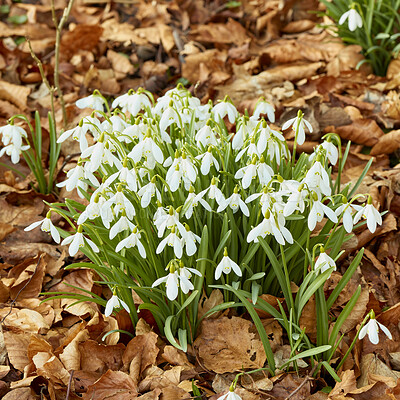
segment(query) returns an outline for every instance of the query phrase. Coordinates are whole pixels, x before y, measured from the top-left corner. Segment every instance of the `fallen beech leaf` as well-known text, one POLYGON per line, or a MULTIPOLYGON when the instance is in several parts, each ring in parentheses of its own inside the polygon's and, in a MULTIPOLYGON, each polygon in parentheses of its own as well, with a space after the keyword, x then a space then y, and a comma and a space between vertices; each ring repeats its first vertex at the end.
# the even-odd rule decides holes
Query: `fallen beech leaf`
POLYGON ((79 344, 79 350, 81 357, 81 370, 92 372, 104 373, 108 370, 112 370, 115 371, 120 369, 122 365, 122 356, 126 347, 121 343, 114 345, 107 345, 99 344, 92 340, 87 340, 79 344))
POLYGON ((161 395, 163 400, 176 400, 191 399, 191 395, 184 390, 176 386, 169 385, 161 389, 161 395))
POLYGON ((83 394, 82 399, 85 400, 132 400, 138 395, 135 383, 130 376, 120 371, 114 371, 108 370, 105 374, 92 385, 89 386, 87 393, 83 394))
POLYGON ((70 373, 65 369, 61 361, 55 356, 50 353, 46 352, 39 352, 31 359, 36 367, 38 375, 44 376, 45 378, 49 379, 54 382, 60 384, 68 385, 70 377, 70 373))
POLYGON ((306 304, 302 312, 299 323, 300 325, 300 330, 305 328, 305 332, 312 341, 316 341, 317 337, 317 319, 316 312, 315 297, 314 294, 306 304))
POLYGON ((378 356, 370 353, 362 356, 360 365, 361 375, 358 381, 358 387, 362 387, 376 382, 376 378, 374 381, 371 381, 370 376, 371 374, 389 378, 394 384, 400 376, 400 372, 396 371, 392 371, 384 362, 380 360, 378 356))
POLYGON ((29 87, 17 85, 1 80, 0 83, 0 99, 8 101, 16 106, 22 110, 25 110, 27 107, 27 103, 28 95, 30 94, 31 90, 29 87))
POLYGON ((292 21, 290 22, 282 28, 282 32, 289 33, 296 33, 303 32, 309 30, 315 26, 315 22, 307 19, 303 19, 303 20, 292 21))
POLYGON ((33 390, 30 389, 32 388, 25 387, 23 388, 18 388, 11 391, 5 395, 2 399, 5 400, 33 400, 37 397, 33 395, 33 390))
POLYGON ((341 381, 342 382, 337 382, 333 389, 332 390, 329 394, 329 399, 335 400, 336 396, 341 396, 345 395, 351 391, 357 389, 357 384, 355 375, 354 370, 346 370, 340 375, 341 381))
POLYGON ((353 121, 353 123, 349 125, 340 126, 336 127, 330 126, 325 128, 325 132, 334 132, 340 135, 342 139, 350 140, 354 143, 362 144, 371 147, 375 145, 382 136, 384 136, 384 133, 374 120, 368 119, 358 119, 353 121))
POLYGON ((139 378, 145 369, 151 365, 155 364, 159 350, 156 345, 158 336, 154 332, 150 332, 143 335, 137 336, 130 341, 127 346, 125 350, 122 358, 124 369, 125 370, 131 369, 133 367, 132 363, 135 359, 135 365, 137 378, 139 378))
POLYGON ((310 396, 311 384, 312 380, 308 377, 299 377, 293 374, 286 374, 280 382, 274 382, 274 387, 268 393, 272 398, 285 399, 289 397, 290 394, 290 400, 301 400, 306 399, 310 396), (304 385, 304 379, 307 379, 306 383, 304 385))
POLYGON ((172 346, 168 345, 166 346, 165 346, 162 354, 162 358, 163 358, 168 362, 173 365, 184 366, 193 367, 193 366, 188 360, 186 355, 183 351, 179 350, 172 346))
POLYGON ((373 156, 381 154, 390 154, 396 151, 400 146, 400 128, 399 130, 395 130, 388 133, 379 138, 378 142, 372 147, 370 154, 373 156))
MULTIPOLYGON (((80 343, 88 340, 89 336, 89 332, 86 329, 79 331, 72 341, 65 346, 63 350, 59 355, 60 360, 62 361, 65 367, 68 371, 73 370, 78 370, 82 369, 86 371, 82 364, 86 361, 87 362, 94 362, 94 355, 87 357, 86 360, 82 359, 82 354, 79 347, 80 343)), ((93 369, 88 371, 94 371, 93 369)))
POLYGON ((27 351, 30 340, 30 334, 26 333, 15 333, 11 331, 3 331, 4 339, 5 344, 11 364, 17 369, 21 371, 28 365, 30 361, 28 357, 27 351))
MULTIPOLYGON (((218 289, 214 289, 211 293, 209 297, 208 297, 204 294, 202 298, 200 299, 198 309, 198 318, 200 319, 209 311, 214 307, 218 305, 223 303, 223 301, 224 301, 222 292, 218 289)), ((208 318, 212 318, 213 319, 218 318, 218 317, 221 313, 222 312, 217 312, 213 314, 206 317, 208 318)))
POLYGON ((134 66, 131 63, 129 59, 122 54, 116 52, 112 50, 108 50, 107 55, 107 57, 110 61, 115 72, 121 74, 121 78, 123 78, 128 74, 133 74, 134 70, 134 66))
MULTIPOLYGON (((46 323, 44 317, 38 312, 33 310, 25 309, 20 310, 13 310, 5 319, 3 323, 5 327, 14 327, 19 329, 25 332, 36 333, 40 333, 44 334, 50 329, 50 325, 46 323)), ((3 318, 9 313, 9 309, 4 309, 0 314, 3 318)))
POLYGON ((194 346, 197 350, 202 362, 206 368, 218 373, 233 372, 239 369, 246 368, 257 368, 262 367, 266 359, 265 353, 262 343, 255 333, 254 325, 249 321, 236 317, 229 318, 225 317, 217 320, 202 320, 201 332, 195 341, 194 346))

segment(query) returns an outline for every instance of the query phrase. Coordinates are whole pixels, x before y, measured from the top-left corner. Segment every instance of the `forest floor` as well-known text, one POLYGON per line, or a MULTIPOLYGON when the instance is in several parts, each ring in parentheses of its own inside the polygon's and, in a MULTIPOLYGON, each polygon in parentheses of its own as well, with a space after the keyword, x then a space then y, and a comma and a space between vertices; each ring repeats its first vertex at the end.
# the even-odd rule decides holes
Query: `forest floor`
MULTIPOLYGON (((392 330, 393 340, 382 338, 376 347, 366 339, 359 341, 339 372, 342 382, 311 376, 306 365, 299 373, 281 373, 274 377, 244 376, 239 382, 237 392, 243 400, 268 399, 400 399, 400 260, 400 237, 398 229, 400 212, 400 60, 393 60, 385 77, 374 76, 366 64, 356 71, 355 66, 363 58, 357 45, 347 45, 319 25, 330 21, 316 13, 322 7, 315 0, 259 0, 238 2, 190 0, 150 1, 141 0, 127 1, 76 0, 61 37, 60 58, 60 85, 65 99, 68 124, 73 126, 89 111, 77 109, 74 102, 98 89, 109 99, 141 86, 159 96, 181 81, 203 102, 230 97, 239 110, 253 110, 258 97, 263 96, 276 107, 277 127, 301 110, 314 129, 299 151, 311 152, 326 132, 337 132, 345 145, 350 140, 352 144, 343 178, 344 183, 356 181, 370 159, 373 163, 358 192, 370 194, 380 211, 388 210, 381 226, 372 234, 364 226, 344 245, 345 253, 325 287, 327 293, 332 290, 359 249, 365 247, 362 264, 332 309, 332 316, 336 316, 360 284, 363 291, 342 332, 353 338, 367 311, 374 309, 378 320, 392 330), (326 386, 334 387, 329 394, 319 390, 326 386)), ((216 399, 227 390, 240 366, 247 363, 261 343, 248 316, 238 317, 227 311, 207 319, 194 346, 186 354, 169 345, 143 318, 134 330, 126 312, 122 311, 115 317, 104 317, 101 307, 89 302, 74 305, 72 299, 54 300, 42 303, 42 292, 71 290, 70 284, 104 295, 109 295, 90 270, 67 271, 64 267, 85 257, 80 253, 72 259, 64 247, 53 243, 49 236, 39 230, 24 232, 26 226, 43 218, 45 207, 43 200, 55 201, 58 197, 40 195, 29 187, 30 177, 24 179, 3 165, 0 170, 0 313, 2 328, 0 335, 0 397, 6 400, 50 399, 125 400, 137 398, 145 400, 216 399), (102 341, 104 333, 117 328, 135 332, 134 339, 115 332, 102 341), (192 380, 204 395, 195 398, 192 391, 192 380), (227 332, 223 341, 215 340, 221 331, 227 332)), ((48 128, 47 113, 50 107, 50 95, 29 49, 28 38, 51 84, 55 63, 55 33, 50 0, 13 2, 6 0, 0 8, 0 127, 14 114, 32 115, 38 109, 44 126, 48 128)), ((290 346, 278 322, 264 315, 263 323, 270 337, 277 364, 281 365, 289 358, 290 346)), ((77 161, 75 142, 62 146, 58 179, 77 161)), ((316 324, 315 305, 311 300, 307 305, 301 322, 310 338, 315 337, 316 324)), ((201 304, 203 313, 222 300, 217 291, 201 304)), ((67 4, 66 0, 55 0, 55 15, 60 19, 67 4)), ((63 114, 58 101, 56 107, 57 127, 63 128, 63 114)), ((293 132, 286 131, 285 138, 293 145, 293 132)), ((22 162, 17 169, 27 175, 29 170, 22 162)), ((44 156, 49 142, 45 135, 43 146, 44 156)), ((12 166, 5 155, 0 162, 12 166)), ((67 192, 61 191, 59 198, 64 198, 67 192)))

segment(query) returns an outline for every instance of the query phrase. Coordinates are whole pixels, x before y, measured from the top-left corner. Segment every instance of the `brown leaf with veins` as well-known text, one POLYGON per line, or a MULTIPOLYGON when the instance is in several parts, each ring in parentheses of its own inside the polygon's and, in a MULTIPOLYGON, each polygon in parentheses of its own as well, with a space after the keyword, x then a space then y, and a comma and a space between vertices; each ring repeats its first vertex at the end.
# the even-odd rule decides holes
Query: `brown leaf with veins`
POLYGON ((261 341, 255 331, 254 325, 250 321, 235 317, 230 318, 224 317, 217 320, 202 320, 201 332, 195 341, 194 346, 197 350, 202 362, 206 368, 218 373, 233 372, 245 368, 259 368, 263 366, 266 359, 265 352, 261 341))
POLYGON ((93 385, 89 385, 87 393, 83 394, 82 399, 85 400, 133 400, 138 395, 136 385, 130 376, 120 371, 113 371, 109 370, 104 374, 93 385))
POLYGON ((394 152, 400 148, 400 129, 398 130, 394 130, 384 135, 378 139, 377 143, 373 146, 371 150, 370 155, 374 156, 382 154, 390 154, 394 152))
POLYGON ((362 144, 371 147, 375 145, 382 136, 384 136, 384 133, 374 120, 370 119, 358 119, 353 121, 350 125, 338 126, 339 127, 329 126, 325 128, 325 132, 333 132, 339 134, 342 139, 350 140, 354 143, 362 144))
POLYGON ((28 365, 30 361, 28 357, 27 349, 30 342, 30 334, 26 333, 17 333, 10 331, 3 331, 4 341, 8 354, 9 359, 12 365, 17 369, 21 371, 28 365))

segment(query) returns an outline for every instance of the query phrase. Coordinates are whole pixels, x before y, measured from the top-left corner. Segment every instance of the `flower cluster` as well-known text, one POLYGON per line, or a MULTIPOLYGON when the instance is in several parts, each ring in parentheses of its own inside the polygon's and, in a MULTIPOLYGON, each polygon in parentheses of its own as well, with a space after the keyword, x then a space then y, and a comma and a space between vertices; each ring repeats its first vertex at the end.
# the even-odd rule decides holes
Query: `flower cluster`
MULTIPOLYGON (((339 138, 332 133, 311 155, 301 154, 296 161, 290 153, 284 137, 271 122, 275 121, 273 106, 261 99, 252 116, 240 114, 228 97, 214 105, 210 102, 204 105, 182 87, 176 87, 154 102, 152 95, 144 90, 132 91, 113 100, 111 113, 102 112, 105 101, 98 93, 82 100, 80 106, 89 106, 95 109, 91 115, 82 119, 78 126, 63 133, 57 141, 62 143, 68 136, 80 143, 81 155, 76 165, 67 172, 66 180, 58 184, 69 190, 77 189, 79 195, 88 201, 87 207, 75 202, 66 202, 67 210, 56 205, 51 208, 77 223, 76 233, 70 236, 68 232, 61 232, 72 256, 80 249, 91 258, 99 273, 112 288, 122 273, 125 285, 136 285, 139 294, 153 312, 155 301, 162 310, 166 307, 165 297, 160 301, 157 296, 166 296, 170 302, 182 301, 195 290, 196 282, 219 282, 245 281, 257 273, 264 273, 269 278, 254 287, 266 290, 275 282, 260 241, 267 243, 274 252, 289 252, 292 246, 311 248, 328 240, 325 247, 329 255, 322 251, 313 269, 319 273, 336 266, 333 260, 338 254, 329 254, 338 232, 351 232, 354 225, 363 219, 372 233, 383 222, 370 197, 366 205, 357 204, 358 196, 351 198, 349 186, 339 192, 340 185, 334 185, 331 175, 332 166, 337 165, 341 152, 339 138), (233 134, 227 130, 224 119, 237 126, 233 134), (204 231, 206 226, 209 230, 205 240, 204 231)), ((304 142, 306 133, 313 128, 300 111, 297 116, 284 124, 283 129, 293 127, 298 144, 304 142)), ((304 267, 304 251, 290 252, 291 277, 294 281, 304 267)), ((49 231, 58 243, 61 239, 49 216, 26 229, 41 225, 42 230, 49 231)), ((107 311, 128 304, 113 297, 107 311)))

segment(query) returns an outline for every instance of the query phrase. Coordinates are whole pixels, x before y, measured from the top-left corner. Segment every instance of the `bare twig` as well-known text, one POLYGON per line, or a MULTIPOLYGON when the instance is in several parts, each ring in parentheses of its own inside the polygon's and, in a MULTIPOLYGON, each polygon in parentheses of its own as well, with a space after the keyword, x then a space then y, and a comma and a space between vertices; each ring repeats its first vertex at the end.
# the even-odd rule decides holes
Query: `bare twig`
POLYGON ((70 373, 69 381, 68 383, 66 395, 65 400, 69 400, 69 398, 72 382, 74 371, 75 370, 71 370, 70 373))
POLYGON ((53 22, 56 28, 55 58, 54 79, 54 83, 60 102, 62 110, 63 116, 63 121, 64 129, 68 128, 67 127, 67 117, 64 98, 60 87, 59 80, 60 49, 61 39, 61 33, 64 26, 68 18, 72 8, 74 0, 70 0, 67 7, 64 10, 61 20, 58 22, 55 11, 55 4, 54 0, 51 1, 52 16, 53 22))
POLYGON ((32 280, 36 273, 41 260, 44 255, 44 253, 41 253, 39 257, 35 268, 32 275, 22 288, 19 290, 16 296, 12 301, 10 305, 10 309, 8 313, 4 316, 0 322, 0 324, 4 324, 3 323, 8 316, 10 315, 17 300, 22 291, 25 289, 32 280))
POLYGON ((305 378, 298 387, 285 398, 285 400, 289 400, 291 398, 297 393, 301 390, 301 388, 305 386, 306 383, 313 379, 312 376, 319 364, 316 364, 305 378))

